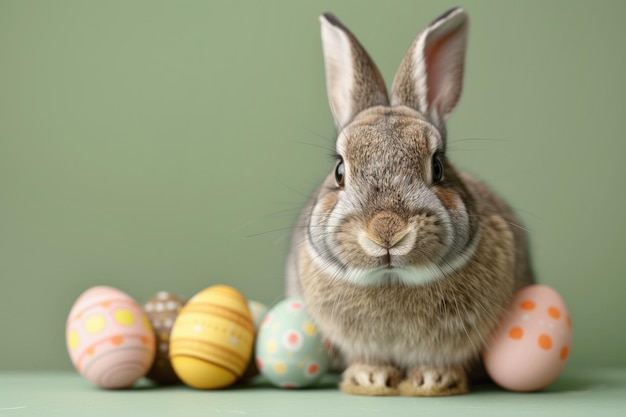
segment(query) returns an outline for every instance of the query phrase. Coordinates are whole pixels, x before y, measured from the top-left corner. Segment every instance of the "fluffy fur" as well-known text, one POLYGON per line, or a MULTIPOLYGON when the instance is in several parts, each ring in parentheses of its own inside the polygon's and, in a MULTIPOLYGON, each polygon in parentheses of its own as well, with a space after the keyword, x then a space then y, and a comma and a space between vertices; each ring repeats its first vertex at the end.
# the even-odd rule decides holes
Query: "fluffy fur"
POLYGON ((340 389, 351 394, 428 396, 451 395, 468 392, 468 369, 477 363, 493 329, 508 304, 514 291, 533 282, 524 232, 508 206, 478 180, 453 168, 446 156, 446 119, 460 98, 467 31, 467 14, 459 8, 450 10, 427 26, 412 44, 394 80, 390 100, 377 67, 357 40, 333 15, 321 16, 329 100, 338 132, 336 147, 346 178, 339 184, 333 170, 304 208, 294 234, 287 267, 287 296, 303 295, 309 311, 346 365, 340 389), (441 178, 435 178, 438 163, 444 169, 441 178))

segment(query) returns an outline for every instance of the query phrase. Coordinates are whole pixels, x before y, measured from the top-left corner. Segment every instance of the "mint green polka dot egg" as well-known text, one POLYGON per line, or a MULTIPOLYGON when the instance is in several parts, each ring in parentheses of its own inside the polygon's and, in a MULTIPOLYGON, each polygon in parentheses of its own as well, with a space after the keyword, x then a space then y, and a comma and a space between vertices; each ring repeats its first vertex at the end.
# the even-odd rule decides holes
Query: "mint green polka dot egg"
POLYGON ((323 342, 321 334, 306 310, 302 298, 289 298, 275 305, 265 316, 259 329, 256 345, 256 361, 259 371, 274 385, 285 388, 300 388, 314 385, 326 372, 329 365, 329 357, 323 342))

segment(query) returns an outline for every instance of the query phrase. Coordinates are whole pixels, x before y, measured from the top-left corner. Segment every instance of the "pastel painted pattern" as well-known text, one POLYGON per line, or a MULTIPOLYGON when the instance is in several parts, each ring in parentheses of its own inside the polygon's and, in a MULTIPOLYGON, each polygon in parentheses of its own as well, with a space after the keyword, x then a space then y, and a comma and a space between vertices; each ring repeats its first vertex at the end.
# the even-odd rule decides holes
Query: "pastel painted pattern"
POLYGON ((326 373, 329 363, 329 358, 321 336, 305 308, 303 300, 297 298, 285 299, 273 307, 265 317, 259 330, 256 348, 256 363, 259 370, 271 383, 279 387, 288 388, 299 388, 314 385, 326 373))
POLYGON ((85 291, 74 304, 69 314, 66 326, 66 338, 68 353, 73 364, 82 375, 93 383, 104 388, 126 388, 131 386, 146 373, 153 361, 155 353, 155 344, 153 332, 149 321, 137 303, 125 293, 111 287, 99 286, 85 291))
POLYGON ((501 324, 494 334, 484 353, 484 360, 487 371, 493 380, 502 387, 514 391, 535 391, 543 389, 556 380, 562 371, 571 351, 572 335, 572 321, 565 303, 559 294, 549 287, 541 285, 533 285, 520 290, 513 299, 510 307, 501 324))

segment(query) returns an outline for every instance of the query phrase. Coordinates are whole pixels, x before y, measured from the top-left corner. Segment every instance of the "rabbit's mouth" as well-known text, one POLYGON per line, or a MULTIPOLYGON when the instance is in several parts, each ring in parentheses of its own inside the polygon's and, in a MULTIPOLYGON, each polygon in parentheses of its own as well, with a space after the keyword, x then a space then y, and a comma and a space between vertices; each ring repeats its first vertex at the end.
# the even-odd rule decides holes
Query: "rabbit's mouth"
POLYGON ((379 258, 379 264, 380 266, 376 269, 383 270, 393 270, 401 266, 402 262, 399 262, 398 256, 392 255, 388 249, 387 253, 379 258))
POLYGON ((375 274, 380 274, 391 273, 405 269, 409 266, 406 261, 405 257, 394 255, 388 251, 385 255, 376 258, 374 264, 370 267, 370 271, 375 274))
POLYGON ((392 257, 390 252, 388 249, 387 253, 384 258, 384 261, 386 264, 385 268, 388 269, 394 269, 394 267, 392 264, 392 257))

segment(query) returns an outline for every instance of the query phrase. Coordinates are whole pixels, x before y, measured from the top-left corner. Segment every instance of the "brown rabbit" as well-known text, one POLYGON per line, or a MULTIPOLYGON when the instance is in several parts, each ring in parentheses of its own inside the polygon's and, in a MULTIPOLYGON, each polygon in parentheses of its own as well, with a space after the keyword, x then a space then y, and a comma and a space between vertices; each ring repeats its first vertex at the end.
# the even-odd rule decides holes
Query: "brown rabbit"
POLYGON ((460 99, 469 19, 464 9, 454 8, 431 23, 415 38, 393 81, 390 99, 379 71, 357 39, 333 16, 327 13, 320 18, 329 99, 338 133, 336 145, 337 164, 303 210, 294 234, 287 266, 287 296, 303 295, 310 314, 347 364, 340 387, 346 393, 369 395, 439 396, 465 393, 468 389, 468 370, 480 363, 480 356, 514 291, 533 282, 525 234, 508 206, 480 181, 455 169, 446 156, 446 120, 460 99))

